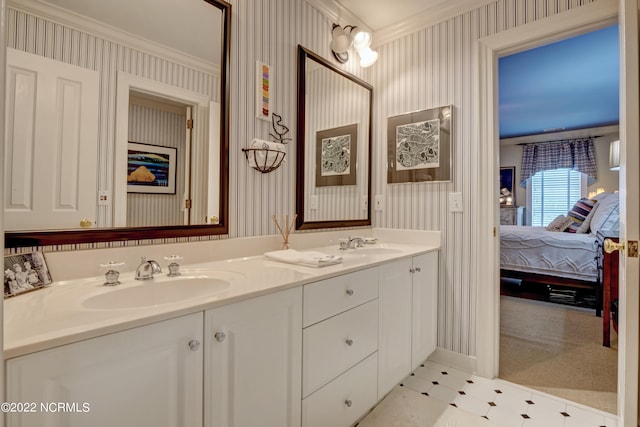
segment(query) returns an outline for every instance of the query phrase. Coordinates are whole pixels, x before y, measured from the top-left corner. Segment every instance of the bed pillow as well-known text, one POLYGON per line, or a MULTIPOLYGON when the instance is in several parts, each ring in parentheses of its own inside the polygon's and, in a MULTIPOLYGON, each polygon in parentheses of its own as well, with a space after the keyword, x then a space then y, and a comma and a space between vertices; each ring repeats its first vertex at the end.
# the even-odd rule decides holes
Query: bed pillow
POLYGON ((583 198, 578 200, 571 210, 567 213, 567 217, 571 219, 573 223, 565 230, 566 232, 583 234, 588 232, 592 215, 595 212, 597 200, 593 200, 587 198, 583 198))
POLYGON ((566 230, 572 223, 573 225, 573 220, 563 215, 558 215, 554 220, 545 227, 547 231, 558 232, 562 232, 566 230))
POLYGON ((612 229, 617 230, 617 223, 619 220, 619 193, 611 193, 610 196, 598 202, 598 207, 593 215, 591 219, 590 228, 592 233, 596 233, 602 229, 612 229))

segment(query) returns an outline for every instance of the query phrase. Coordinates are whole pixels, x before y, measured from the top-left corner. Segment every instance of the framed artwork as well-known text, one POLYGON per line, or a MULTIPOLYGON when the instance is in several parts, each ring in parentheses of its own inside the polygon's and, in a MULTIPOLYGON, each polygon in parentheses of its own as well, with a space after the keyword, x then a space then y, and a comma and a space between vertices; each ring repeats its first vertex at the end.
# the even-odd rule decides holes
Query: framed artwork
POLYGON ((408 113, 388 118, 387 140, 388 156, 388 168, 387 179, 388 183, 419 182, 436 182, 451 181, 452 173, 452 139, 451 135, 452 123, 452 106, 441 107, 408 113))
POLYGON ((273 86, 273 81, 272 68, 267 64, 257 61, 256 64, 256 117, 266 121, 271 121, 270 115, 271 117, 273 102, 273 95, 274 91, 273 86))
POLYGON ((356 170, 358 127, 357 124, 349 125, 316 132, 316 158, 315 179, 316 187, 331 186, 356 185, 356 170))
POLYGON ((23 254, 4 256, 4 294, 5 298, 41 288, 52 283, 51 277, 42 252, 33 252, 23 254))
POLYGON ((515 166, 508 167, 500 167, 500 195, 499 199, 501 205, 515 205, 515 195, 514 191, 515 175, 515 166))
POLYGON ((128 147, 127 178, 127 193, 141 193, 176 194, 176 164, 177 150, 176 148, 129 142, 128 147))

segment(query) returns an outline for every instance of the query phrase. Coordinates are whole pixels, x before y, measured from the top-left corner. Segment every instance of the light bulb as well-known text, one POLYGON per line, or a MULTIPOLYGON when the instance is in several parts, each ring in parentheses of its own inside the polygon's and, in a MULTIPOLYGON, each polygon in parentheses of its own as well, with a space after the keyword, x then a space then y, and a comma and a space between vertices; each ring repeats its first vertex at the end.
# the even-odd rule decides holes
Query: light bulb
POLYGON ((378 53, 372 50, 368 46, 358 51, 360 58, 360 66, 365 68, 370 66, 377 61, 378 57, 378 53))

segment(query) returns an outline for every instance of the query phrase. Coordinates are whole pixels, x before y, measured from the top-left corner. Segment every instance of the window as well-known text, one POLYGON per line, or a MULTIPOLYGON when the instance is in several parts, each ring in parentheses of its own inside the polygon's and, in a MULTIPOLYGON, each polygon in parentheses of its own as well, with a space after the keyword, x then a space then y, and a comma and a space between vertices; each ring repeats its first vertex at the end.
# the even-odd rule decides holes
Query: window
POLYGON ((582 196, 583 192, 583 188, 586 189, 586 175, 572 169, 556 169, 554 170, 547 170, 536 173, 529 181, 527 185, 528 200, 527 207, 530 214, 530 224, 533 226, 545 226, 559 215, 565 215, 582 196))

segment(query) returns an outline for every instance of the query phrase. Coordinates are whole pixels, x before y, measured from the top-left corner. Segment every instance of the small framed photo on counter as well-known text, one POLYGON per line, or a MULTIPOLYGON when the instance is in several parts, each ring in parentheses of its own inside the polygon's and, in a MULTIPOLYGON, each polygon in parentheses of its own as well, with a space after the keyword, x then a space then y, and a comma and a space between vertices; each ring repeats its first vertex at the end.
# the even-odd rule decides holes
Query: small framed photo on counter
POLYGON ((42 288, 52 283, 52 281, 44 256, 42 252, 34 252, 30 253, 4 256, 4 294, 5 298, 27 292, 42 288))

